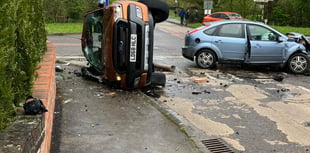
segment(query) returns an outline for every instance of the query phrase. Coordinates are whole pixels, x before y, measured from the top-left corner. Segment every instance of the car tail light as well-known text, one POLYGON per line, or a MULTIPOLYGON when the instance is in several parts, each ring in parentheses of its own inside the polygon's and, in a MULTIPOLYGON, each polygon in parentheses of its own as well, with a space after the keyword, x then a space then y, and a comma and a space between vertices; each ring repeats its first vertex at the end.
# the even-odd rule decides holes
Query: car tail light
POLYGON ((188 33, 191 34, 192 34, 203 29, 208 27, 212 25, 209 24, 204 26, 203 26, 193 30, 188 33))

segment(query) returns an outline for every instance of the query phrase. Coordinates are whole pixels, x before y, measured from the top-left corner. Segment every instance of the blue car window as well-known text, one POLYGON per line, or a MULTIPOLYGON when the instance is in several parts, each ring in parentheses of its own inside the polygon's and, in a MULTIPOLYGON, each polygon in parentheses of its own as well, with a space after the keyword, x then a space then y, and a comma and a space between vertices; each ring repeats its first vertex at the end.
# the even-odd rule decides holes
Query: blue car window
POLYGON ((264 27, 255 25, 249 25, 248 28, 251 36, 251 40, 268 41, 276 41, 277 39, 277 35, 275 33, 268 29, 264 27))
POLYGON ((221 26, 218 31, 216 35, 218 36, 227 37, 244 38, 244 29, 242 24, 225 24, 221 26))
POLYGON ((203 32, 207 35, 211 35, 209 36, 213 35, 217 27, 213 27, 213 28, 208 29, 204 31, 203 32))

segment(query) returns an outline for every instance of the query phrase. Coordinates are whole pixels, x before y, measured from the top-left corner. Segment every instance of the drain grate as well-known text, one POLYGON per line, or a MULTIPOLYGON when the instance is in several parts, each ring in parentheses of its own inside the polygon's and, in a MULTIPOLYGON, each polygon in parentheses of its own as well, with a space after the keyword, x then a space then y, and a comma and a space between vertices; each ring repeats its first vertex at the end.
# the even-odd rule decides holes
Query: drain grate
POLYGON ((222 139, 210 139, 206 140, 202 140, 201 142, 213 153, 234 153, 230 148, 226 146, 222 139))

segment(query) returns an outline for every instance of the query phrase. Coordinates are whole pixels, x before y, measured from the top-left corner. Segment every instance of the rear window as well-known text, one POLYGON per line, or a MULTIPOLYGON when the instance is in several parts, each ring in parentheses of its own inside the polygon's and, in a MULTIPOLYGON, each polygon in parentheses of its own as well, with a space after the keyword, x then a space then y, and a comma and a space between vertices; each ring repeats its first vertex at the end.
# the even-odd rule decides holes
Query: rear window
POLYGON ((213 27, 213 28, 208 29, 203 32, 207 35, 213 35, 214 34, 217 27, 213 27))

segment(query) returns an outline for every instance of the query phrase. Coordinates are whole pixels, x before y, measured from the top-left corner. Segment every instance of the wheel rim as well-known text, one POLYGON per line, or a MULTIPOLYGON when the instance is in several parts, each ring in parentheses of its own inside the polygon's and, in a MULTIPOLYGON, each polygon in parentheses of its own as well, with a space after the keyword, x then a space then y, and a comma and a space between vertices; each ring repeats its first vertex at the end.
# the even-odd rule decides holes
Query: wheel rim
POLYGON ((201 66, 204 67, 210 67, 213 63, 214 62, 214 58, 212 54, 208 52, 204 52, 200 54, 199 53, 198 60, 198 64, 199 62, 201 66))
POLYGON ((306 70, 307 66, 308 66, 307 59, 305 57, 301 56, 297 56, 293 57, 290 63, 290 67, 292 71, 297 72, 304 72, 302 71, 306 70))

